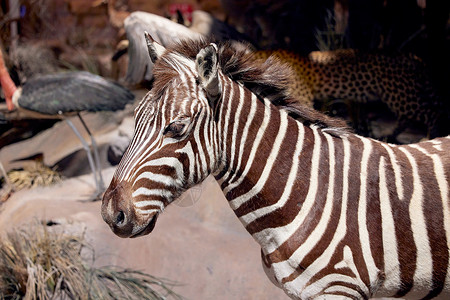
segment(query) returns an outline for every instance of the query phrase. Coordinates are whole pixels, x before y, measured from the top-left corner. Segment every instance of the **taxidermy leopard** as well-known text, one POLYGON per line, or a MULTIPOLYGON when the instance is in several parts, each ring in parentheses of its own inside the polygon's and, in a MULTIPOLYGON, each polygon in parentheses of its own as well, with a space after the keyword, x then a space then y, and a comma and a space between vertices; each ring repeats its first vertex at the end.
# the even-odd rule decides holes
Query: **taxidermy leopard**
POLYGON ((441 133, 442 128, 438 123, 443 117, 447 117, 441 100, 436 95, 426 72, 423 62, 417 56, 406 54, 400 54, 388 55, 380 53, 366 53, 351 49, 341 49, 332 51, 315 51, 304 57, 284 50, 266 51, 257 51, 254 56, 258 59, 266 59, 272 54, 293 69, 293 79, 289 90, 292 96, 305 105, 312 107, 315 100, 320 102, 335 99, 344 99, 364 104, 373 101, 379 101, 384 102, 397 118, 397 123, 393 132, 387 139, 395 142, 397 135, 406 129, 408 124, 412 122, 422 123, 427 126, 430 138, 447 133, 441 133))

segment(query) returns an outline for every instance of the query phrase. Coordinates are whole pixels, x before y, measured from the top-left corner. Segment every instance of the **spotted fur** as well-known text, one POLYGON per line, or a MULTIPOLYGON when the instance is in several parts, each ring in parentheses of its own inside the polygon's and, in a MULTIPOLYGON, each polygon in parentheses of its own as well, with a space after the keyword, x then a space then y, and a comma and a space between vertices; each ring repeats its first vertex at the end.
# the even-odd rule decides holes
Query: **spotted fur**
POLYGON ((408 54, 367 53, 351 49, 343 49, 332 51, 314 51, 306 57, 302 57, 294 53, 283 50, 269 51, 259 51, 255 53, 255 57, 264 60, 271 56, 276 58, 290 66, 293 70, 293 76, 289 86, 289 92, 302 103, 312 108, 314 100, 325 101, 336 99, 344 99, 364 103, 372 101, 382 101, 396 115, 398 122, 392 134, 394 138, 406 128, 410 122, 416 122, 424 124, 429 128, 431 138, 447 133, 440 122, 446 117, 442 101, 435 92, 430 81, 424 64, 418 57, 408 54))

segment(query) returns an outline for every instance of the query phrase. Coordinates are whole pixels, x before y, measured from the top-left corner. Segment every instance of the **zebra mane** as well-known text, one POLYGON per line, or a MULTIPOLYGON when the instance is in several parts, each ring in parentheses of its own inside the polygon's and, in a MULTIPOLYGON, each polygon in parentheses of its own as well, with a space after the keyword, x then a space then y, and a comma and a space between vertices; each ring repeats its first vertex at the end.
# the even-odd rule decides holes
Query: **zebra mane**
MULTIPOLYGON (((240 82, 254 93, 260 97, 269 99, 275 106, 286 111, 289 115, 307 126, 314 125, 320 128, 331 130, 336 135, 340 132, 349 132, 350 130, 345 121, 335 118, 330 117, 311 108, 304 106, 296 99, 292 98, 288 91, 289 84, 293 77, 291 67, 273 56, 264 61, 254 57, 253 51, 249 45, 244 43, 233 41, 226 41, 224 42, 215 42, 218 46, 219 64, 223 73, 236 82, 240 82)), ((183 40, 167 49, 170 52, 179 54, 190 59, 195 60, 197 53, 213 41, 205 39, 199 39, 195 40, 183 40)), ((159 68, 155 68, 154 72, 161 71, 161 76, 168 76, 159 68)))

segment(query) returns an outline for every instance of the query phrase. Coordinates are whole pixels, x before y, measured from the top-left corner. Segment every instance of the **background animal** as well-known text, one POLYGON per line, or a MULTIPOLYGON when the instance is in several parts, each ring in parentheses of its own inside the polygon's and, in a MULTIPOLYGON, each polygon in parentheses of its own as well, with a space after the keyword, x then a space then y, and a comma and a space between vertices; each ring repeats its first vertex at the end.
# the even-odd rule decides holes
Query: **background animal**
POLYGON ((128 54, 129 60, 126 74, 124 81, 130 85, 135 85, 152 79, 153 63, 148 60, 148 54, 143 33, 145 31, 151 32, 156 40, 163 45, 170 45, 179 41, 182 39, 200 37, 200 34, 191 30, 185 26, 172 21, 168 19, 154 14, 143 12, 133 12, 124 20, 124 26, 128 42, 128 54))
POLYGON ((17 88, 10 76, 3 60, 3 55, 0 50, 0 81, 9 111, 17 110, 19 116, 10 115, 9 118, 65 119, 82 143, 87 153, 90 166, 96 182, 97 193, 100 194, 104 191, 104 187, 96 142, 80 114, 82 112, 114 111, 123 109, 125 105, 134 101, 134 95, 127 89, 118 84, 88 72, 63 72, 55 74, 36 76, 27 80, 21 87, 17 88), (90 137, 93 150, 93 156, 88 144, 67 116, 77 115, 90 137))
POLYGON ((127 52, 129 57, 127 70, 124 82, 129 85, 135 85, 144 84, 152 80, 153 63, 147 59, 148 54, 146 44, 142 33, 145 31, 149 32, 157 42, 164 46, 169 46, 184 39, 190 39, 204 37, 213 37, 217 40, 224 40, 245 41, 249 42, 249 38, 239 32, 232 27, 203 11, 194 11, 192 14, 192 25, 189 27, 179 24, 168 19, 151 13, 138 11, 130 14, 124 21, 124 27, 126 32, 127 42, 120 43, 116 53, 113 57, 113 62, 117 61, 121 56, 127 52))
POLYGON ((257 51, 254 56, 264 60, 273 55, 293 69, 293 78, 289 86, 289 92, 303 104, 312 107, 315 101, 322 103, 331 103, 336 100, 342 100, 347 101, 350 107, 359 103, 363 103, 358 115, 354 117, 354 126, 357 131, 365 135, 371 135, 365 122, 369 108, 366 104, 370 102, 382 102, 397 117, 397 123, 389 137, 389 141, 395 141, 398 135, 413 122, 423 124, 427 129, 431 138, 448 134, 450 129, 447 124, 448 116, 443 99, 436 93, 424 64, 418 57, 408 54, 391 54, 380 52, 368 52, 351 49, 342 49, 330 51, 313 51, 306 57, 284 50, 273 50, 257 51))

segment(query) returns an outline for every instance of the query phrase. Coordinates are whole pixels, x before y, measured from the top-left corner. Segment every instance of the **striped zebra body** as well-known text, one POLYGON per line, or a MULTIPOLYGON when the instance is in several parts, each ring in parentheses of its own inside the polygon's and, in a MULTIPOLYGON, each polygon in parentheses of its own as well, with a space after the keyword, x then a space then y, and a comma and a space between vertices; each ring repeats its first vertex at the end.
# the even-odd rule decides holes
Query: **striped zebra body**
MULTIPOLYGON (((252 86, 250 80, 235 81, 225 62, 219 60, 230 50, 204 45, 191 52, 166 51, 155 63, 155 85, 135 111, 136 127, 134 137, 103 199, 102 216, 116 234, 123 237, 135 237, 150 233, 163 209, 186 189, 202 181, 211 173, 215 176, 236 215, 247 230, 261 246, 263 267, 271 281, 295 299, 330 298, 366 299, 372 297, 391 296, 417 299, 450 298, 450 211, 449 190, 450 166, 450 137, 410 145, 396 146, 361 137, 326 125, 333 121, 308 119, 309 110, 299 111, 291 107, 274 105, 279 100, 265 89, 252 86)), ((271 74, 277 70, 265 64, 262 69, 271 74)), ((271 82, 280 79, 275 75, 271 82)))

